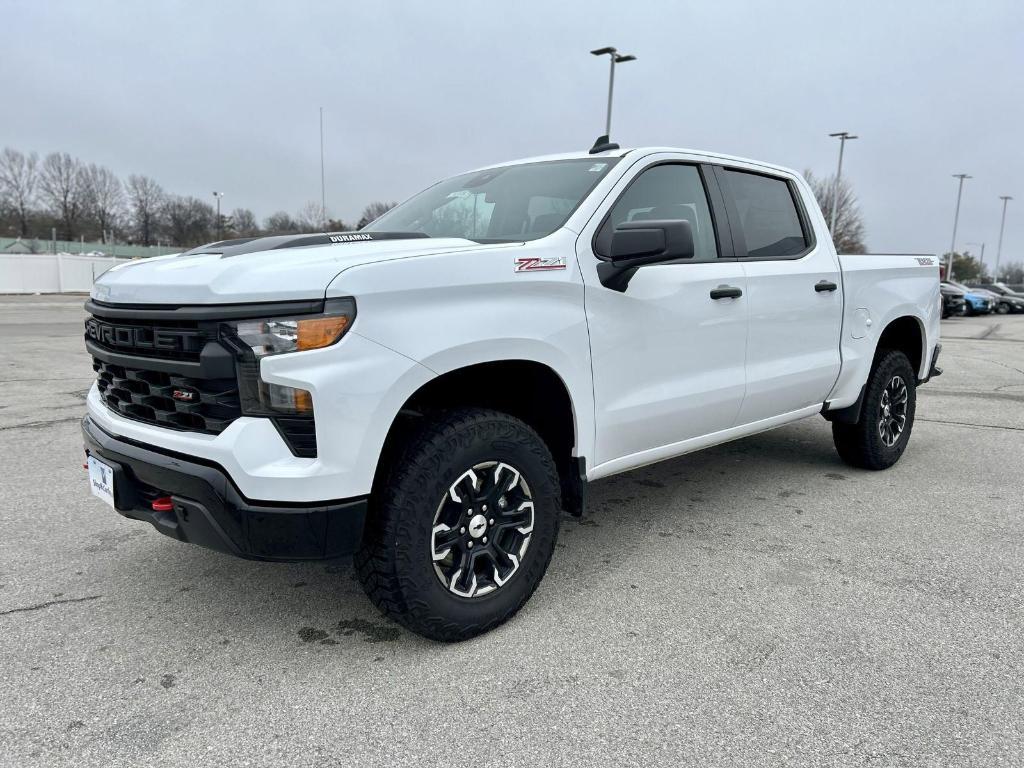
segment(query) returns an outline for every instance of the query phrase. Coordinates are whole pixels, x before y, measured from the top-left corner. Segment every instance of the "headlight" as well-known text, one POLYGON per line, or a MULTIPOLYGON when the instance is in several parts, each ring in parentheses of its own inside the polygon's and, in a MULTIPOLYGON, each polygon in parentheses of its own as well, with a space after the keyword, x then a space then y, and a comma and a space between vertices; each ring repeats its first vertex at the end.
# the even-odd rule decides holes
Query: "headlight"
POLYGON ((327 300, 324 313, 320 315, 243 320, 227 324, 235 338, 247 345, 257 359, 271 355, 323 348, 337 342, 350 327, 355 317, 355 303, 351 298, 327 300))
POLYGON ((355 319, 356 307, 354 298, 328 299, 321 314, 247 319, 223 323, 222 338, 235 352, 238 358, 238 378, 242 412, 247 415, 273 416, 277 415, 313 417, 312 395, 306 390, 265 382, 260 378, 260 360, 268 356, 323 348, 334 344, 347 332, 355 319))

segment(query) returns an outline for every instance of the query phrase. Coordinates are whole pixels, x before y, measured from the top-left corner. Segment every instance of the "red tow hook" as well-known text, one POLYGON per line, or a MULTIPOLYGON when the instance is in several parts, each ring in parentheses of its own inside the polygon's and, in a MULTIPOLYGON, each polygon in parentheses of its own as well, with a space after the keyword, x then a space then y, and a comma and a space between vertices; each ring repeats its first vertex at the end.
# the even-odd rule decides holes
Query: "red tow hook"
POLYGON ((160 496, 153 500, 150 507, 155 511, 162 512, 168 512, 173 510, 173 502, 170 496, 160 496))

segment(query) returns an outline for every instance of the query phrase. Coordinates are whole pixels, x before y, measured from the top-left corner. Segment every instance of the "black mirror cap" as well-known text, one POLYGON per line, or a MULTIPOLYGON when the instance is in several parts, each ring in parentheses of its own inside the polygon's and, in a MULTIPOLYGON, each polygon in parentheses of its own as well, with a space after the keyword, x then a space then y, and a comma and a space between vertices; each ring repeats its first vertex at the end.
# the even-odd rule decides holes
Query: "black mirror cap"
POLYGON ((669 262, 677 260, 694 258, 695 250, 690 221, 681 220, 647 220, 621 223, 614 231, 611 240, 609 260, 600 262, 597 266, 598 276, 604 287, 624 293, 637 269, 643 266, 669 262))
POLYGON ((695 250, 691 222, 681 219, 664 220, 645 220, 620 223, 614 230, 610 246, 610 259, 615 264, 639 266, 673 260, 694 258, 695 250))

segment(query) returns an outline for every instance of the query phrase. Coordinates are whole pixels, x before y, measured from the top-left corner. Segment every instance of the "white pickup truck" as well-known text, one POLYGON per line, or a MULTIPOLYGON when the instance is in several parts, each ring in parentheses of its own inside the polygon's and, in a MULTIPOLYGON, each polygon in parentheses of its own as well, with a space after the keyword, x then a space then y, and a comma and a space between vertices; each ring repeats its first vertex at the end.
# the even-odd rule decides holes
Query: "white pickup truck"
POLYGON ((97 374, 83 427, 92 492, 127 517, 146 521, 172 537, 251 559, 319 559, 354 553, 359 578, 376 606, 412 631, 441 640, 464 640, 512 617, 537 587, 552 556, 561 513, 581 514, 590 481, 820 414, 830 421, 840 458, 858 467, 883 470, 896 462, 907 446, 915 414, 915 388, 938 372, 940 297, 937 259, 921 255, 837 255, 812 192, 800 175, 776 166, 721 155, 668 148, 624 149, 608 143, 589 152, 537 158, 489 167, 441 181, 359 231, 225 241, 112 269, 99 278, 88 302, 85 340, 97 374))

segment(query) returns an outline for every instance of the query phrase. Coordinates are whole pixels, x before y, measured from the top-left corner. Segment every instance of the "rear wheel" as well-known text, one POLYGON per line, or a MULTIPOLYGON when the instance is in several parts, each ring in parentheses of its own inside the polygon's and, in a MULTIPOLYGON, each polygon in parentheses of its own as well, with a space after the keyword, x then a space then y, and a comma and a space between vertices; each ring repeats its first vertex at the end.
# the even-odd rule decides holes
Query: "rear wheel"
POLYGON ((878 353, 867 383, 859 421, 854 424, 832 423, 834 443, 841 458, 850 465, 866 469, 879 470, 889 468, 897 462, 905 450, 910 437, 916 410, 916 376, 908 358, 902 351, 884 350, 878 353))
POLYGON ((502 412, 467 408, 433 417, 413 436, 383 482, 373 506, 362 548, 355 558, 359 578, 369 597, 385 614, 418 634, 441 641, 458 641, 480 634, 508 620, 529 599, 545 572, 553 552, 561 510, 559 480, 551 454, 541 438, 526 424, 502 412))

